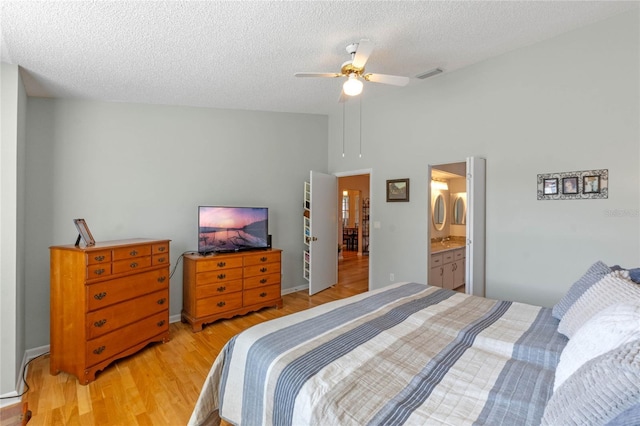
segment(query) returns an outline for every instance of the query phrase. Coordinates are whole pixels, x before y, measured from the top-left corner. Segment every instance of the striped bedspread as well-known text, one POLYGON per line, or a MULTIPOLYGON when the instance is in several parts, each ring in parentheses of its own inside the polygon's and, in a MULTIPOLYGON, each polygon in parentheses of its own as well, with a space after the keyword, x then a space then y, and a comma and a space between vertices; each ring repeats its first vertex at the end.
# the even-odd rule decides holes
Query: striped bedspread
POLYGON ((512 302, 490 300, 414 283, 401 283, 270 321, 250 328, 229 341, 214 363, 204 385, 189 424, 217 424, 220 416, 228 422, 239 425, 456 425, 538 425, 552 391, 555 368, 567 339, 556 332, 558 323, 551 315, 550 309, 512 302))

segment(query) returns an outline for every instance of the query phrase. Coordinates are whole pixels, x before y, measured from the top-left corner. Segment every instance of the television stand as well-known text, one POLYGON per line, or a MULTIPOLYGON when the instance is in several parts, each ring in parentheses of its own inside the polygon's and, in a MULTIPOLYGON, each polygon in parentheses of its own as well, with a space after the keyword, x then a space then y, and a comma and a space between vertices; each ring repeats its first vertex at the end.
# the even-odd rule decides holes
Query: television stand
POLYGON ((202 331, 203 325, 222 319, 226 319, 268 307, 282 308, 281 285, 281 249, 267 249, 265 250, 245 251, 226 253, 216 253, 212 255, 189 254, 184 256, 183 279, 183 307, 181 316, 182 322, 190 324, 194 332, 202 331))

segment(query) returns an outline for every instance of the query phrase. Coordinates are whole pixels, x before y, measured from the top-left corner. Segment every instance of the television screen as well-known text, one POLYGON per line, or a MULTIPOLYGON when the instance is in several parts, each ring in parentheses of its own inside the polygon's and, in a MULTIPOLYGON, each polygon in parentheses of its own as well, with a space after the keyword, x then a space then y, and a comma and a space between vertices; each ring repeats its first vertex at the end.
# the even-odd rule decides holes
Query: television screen
POLYGON ((200 206, 198 214, 198 251, 201 255, 216 252, 226 252, 255 249, 264 249, 268 247, 267 241, 268 237, 268 208, 257 207, 200 206))

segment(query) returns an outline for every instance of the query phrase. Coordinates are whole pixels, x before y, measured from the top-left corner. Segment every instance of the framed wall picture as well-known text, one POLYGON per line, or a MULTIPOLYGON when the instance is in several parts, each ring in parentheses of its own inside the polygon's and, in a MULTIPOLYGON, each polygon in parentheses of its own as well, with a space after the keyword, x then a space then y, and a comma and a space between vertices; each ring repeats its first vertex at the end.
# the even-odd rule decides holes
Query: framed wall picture
POLYGON ((562 190, 563 194, 577 194, 578 192, 578 179, 577 175, 572 177, 566 177, 562 178, 562 190))
POLYGON ((74 223, 79 233, 79 235, 76 241, 75 245, 78 246, 81 238, 84 242, 86 246, 91 246, 95 245, 95 241, 84 219, 73 219, 74 223))
POLYGON ((386 192, 387 202, 409 202, 409 179, 407 178, 405 179, 386 180, 386 185, 387 183, 386 192))
POLYGON ((600 176, 593 175, 591 176, 583 176, 583 194, 596 193, 600 193, 600 176))
POLYGON ((544 180, 544 194, 546 195, 550 195, 557 194, 558 192, 558 179, 556 178, 547 178, 545 179, 544 180))
POLYGON ((604 199, 608 198, 608 184, 609 176, 608 169, 594 169, 590 170, 559 172, 540 174, 537 175, 537 200, 575 200, 604 199))

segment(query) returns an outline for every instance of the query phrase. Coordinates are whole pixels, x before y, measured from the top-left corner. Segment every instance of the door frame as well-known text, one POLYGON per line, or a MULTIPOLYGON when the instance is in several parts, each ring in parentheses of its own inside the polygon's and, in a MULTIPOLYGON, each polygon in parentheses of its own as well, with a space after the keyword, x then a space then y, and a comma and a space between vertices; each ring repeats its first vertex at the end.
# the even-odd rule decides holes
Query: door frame
MULTIPOLYGON (((370 201, 369 206, 369 216, 374 217, 373 213, 375 204, 374 200, 375 198, 375 191, 372 191, 373 169, 370 168, 366 169, 361 169, 349 171, 335 172, 334 174, 337 178, 362 175, 369 175, 369 197, 370 201)), ((372 222, 370 220, 369 239, 369 254, 368 277, 368 290, 371 290, 372 262, 372 253, 375 249, 374 236, 372 222)), ((338 195, 336 192, 336 200, 338 195)), ((336 233, 339 231, 336 228, 336 233)))
POLYGON ((465 293, 486 297, 486 255, 485 251, 486 235, 486 195, 485 191, 486 167, 486 158, 471 156, 462 161, 453 161, 427 165, 427 196, 428 200, 427 207, 427 260, 426 265, 427 283, 429 283, 431 252, 431 233, 432 219, 431 188, 432 170, 444 165, 450 164, 465 163, 465 176, 467 192, 466 221, 465 270, 465 293), (481 182, 475 180, 474 171, 469 168, 476 167, 481 177, 481 182), (475 215, 480 217, 473 217, 476 205, 482 210, 475 215), (473 195, 469 193, 470 188, 478 192, 473 195), (473 262, 477 259, 481 260, 479 264, 473 262), (482 195, 481 201, 475 198, 482 195), (473 225, 474 230, 470 231, 470 225, 473 225), (470 244, 476 246, 470 249, 470 244), (472 231, 474 236, 470 235, 472 231))

